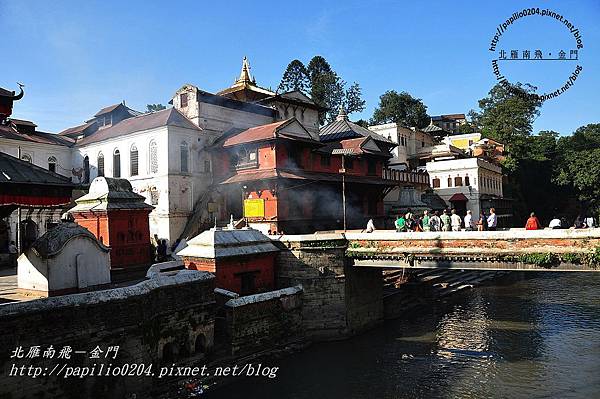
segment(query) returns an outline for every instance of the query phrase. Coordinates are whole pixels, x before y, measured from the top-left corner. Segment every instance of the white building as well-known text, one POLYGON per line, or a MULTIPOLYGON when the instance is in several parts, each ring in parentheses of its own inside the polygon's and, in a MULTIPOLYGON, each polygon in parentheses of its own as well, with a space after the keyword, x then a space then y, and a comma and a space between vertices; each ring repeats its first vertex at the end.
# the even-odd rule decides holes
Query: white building
MULTIPOLYGON (((490 207, 498 207, 497 211, 504 209, 505 205, 498 203, 503 199, 502 176, 501 167, 479 158, 463 158, 465 159, 432 160, 425 165, 430 178, 431 185, 436 193, 447 203, 449 207, 456 208, 459 214, 463 214, 470 209, 473 215, 478 215, 483 211, 488 212, 490 207)), ((510 217, 504 213, 497 212, 499 216, 510 217)))
POLYGON ((379 125, 369 126, 369 130, 377 133, 382 136, 387 138, 398 145, 393 150, 394 158, 390 160, 390 168, 401 169, 409 169, 409 160, 413 158, 421 149, 434 145, 434 140, 432 136, 427 133, 415 128, 409 128, 403 127, 395 123, 388 123, 379 125))
MULTIPOLYGON (((14 137, 0 133, 0 150, 15 156, 21 153, 21 158, 70 178, 83 189, 97 176, 120 177, 130 181, 135 192, 145 196, 147 203, 155 207, 150 216, 150 232, 171 243, 200 226, 212 225, 219 212, 216 206, 217 187, 213 186, 210 147, 218 137, 249 128, 295 117, 318 140, 319 129, 318 114, 321 109, 310 98, 299 92, 277 94, 256 85, 255 79, 251 76, 248 61, 244 59, 240 75, 232 86, 216 94, 206 92, 188 83, 176 91, 170 102, 174 107, 151 113, 142 113, 132 110, 122 103, 103 108, 84 124, 66 129, 57 135, 35 131, 35 124, 20 120, 22 126, 14 137), (20 131, 29 128, 29 134, 20 131)), ((47 216, 32 217, 37 211, 30 211, 28 216, 36 226, 36 236, 44 233, 47 216)), ((16 237, 15 211, 10 217, 11 240, 16 237)), ((53 214, 50 218, 55 219, 60 213, 53 214)))
POLYGON ((91 289, 111 283, 109 249, 96 239, 91 232, 75 223, 64 222, 58 225, 43 235, 18 258, 18 287, 20 291, 41 296, 51 296, 91 289))

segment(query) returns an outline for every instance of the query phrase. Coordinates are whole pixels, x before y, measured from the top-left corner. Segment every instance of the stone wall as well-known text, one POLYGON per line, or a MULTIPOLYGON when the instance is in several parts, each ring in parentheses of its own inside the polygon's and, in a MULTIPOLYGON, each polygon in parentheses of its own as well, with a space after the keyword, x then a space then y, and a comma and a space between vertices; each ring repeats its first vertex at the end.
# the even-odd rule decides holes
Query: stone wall
POLYGON ((230 353, 237 356, 259 351, 263 349, 272 349, 277 346, 303 338, 302 311, 302 286, 296 286, 274 291, 231 299, 225 303, 225 334, 230 353))
POLYGON ((328 339, 338 339, 354 335, 380 322, 383 317, 381 270, 352 268, 346 261, 345 254, 347 243, 342 234, 324 234, 322 235, 309 235, 283 236, 279 242, 283 250, 278 254, 277 265, 277 287, 287 287, 300 284, 304 289, 303 304, 303 323, 308 337, 315 340, 328 339))
POLYGON ((96 372, 100 371, 100 365, 118 367, 127 364, 152 364, 157 376, 159 364, 180 365, 191 359, 199 359, 212 349, 214 322, 214 276, 208 272, 187 271, 156 273, 153 277, 136 285, 108 290, 0 305, 0 398, 24 398, 37 397, 50 398, 123 397, 134 392, 140 394, 147 392, 161 381, 151 376, 64 378, 66 371, 58 377, 56 372, 63 367, 92 366, 96 364, 96 372), (58 365, 53 376, 10 376, 16 371, 13 366, 40 367, 48 374, 58 365), (54 358, 26 358, 29 348, 39 345, 42 353, 51 345, 56 351, 54 358), (89 358, 96 346, 105 352, 111 346, 119 346, 115 360, 102 353, 99 359, 89 358), (59 350, 69 345, 73 351, 86 351, 81 354, 73 354, 69 360, 58 358, 59 350), (25 350, 23 358, 10 358, 18 346, 25 350))

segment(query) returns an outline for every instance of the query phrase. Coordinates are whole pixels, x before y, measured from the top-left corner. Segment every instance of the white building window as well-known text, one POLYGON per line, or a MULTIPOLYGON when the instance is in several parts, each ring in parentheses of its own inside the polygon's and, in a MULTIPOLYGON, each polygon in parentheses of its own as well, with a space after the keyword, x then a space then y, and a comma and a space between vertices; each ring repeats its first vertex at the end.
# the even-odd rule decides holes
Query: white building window
POLYGON ((152 140, 149 145, 149 161, 150 173, 154 174, 158 173, 158 161, 157 146, 156 141, 152 140))
POLYGON ((183 142, 182 142, 180 146, 181 170, 182 173, 188 173, 189 171, 189 150, 188 145, 185 141, 183 142))
POLYGON ((104 157, 102 152, 101 151, 98 155, 97 162, 98 172, 98 176, 104 176, 104 157))
POLYGON ((121 176, 121 168, 120 155, 120 151, 116 148, 113 153, 113 177, 118 178, 122 177, 121 176))
POLYGON ((139 166, 138 157, 138 150, 134 143, 130 149, 130 176, 136 176, 138 175, 139 169, 138 164, 139 166))
POLYGON ((56 173, 57 160, 54 156, 50 156, 48 159, 48 170, 52 172, 56 173))

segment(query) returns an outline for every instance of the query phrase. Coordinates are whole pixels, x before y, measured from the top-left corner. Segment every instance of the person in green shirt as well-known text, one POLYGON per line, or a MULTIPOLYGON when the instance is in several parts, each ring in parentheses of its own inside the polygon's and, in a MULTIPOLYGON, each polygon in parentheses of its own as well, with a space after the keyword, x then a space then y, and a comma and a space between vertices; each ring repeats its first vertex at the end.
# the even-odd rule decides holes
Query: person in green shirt
POLYGON ((444 210, 443 213, 440 218, 441 218, 442 224, 442 231, 450 231, 451 229, 451 219, 449 215, 447 210, 444 210))
POLYGON ((422 219, 422 225, 423 231, 427 232, 430 231, 430 224, 429 226, 430 219, 429 215, 428 210, 425 210, 422 219))
POLYGON ((399 215, 396 220, 395 223, 396 231, 398 232, 402 232, 406 231, 406 222, 405 218, 401 215, 399 215))

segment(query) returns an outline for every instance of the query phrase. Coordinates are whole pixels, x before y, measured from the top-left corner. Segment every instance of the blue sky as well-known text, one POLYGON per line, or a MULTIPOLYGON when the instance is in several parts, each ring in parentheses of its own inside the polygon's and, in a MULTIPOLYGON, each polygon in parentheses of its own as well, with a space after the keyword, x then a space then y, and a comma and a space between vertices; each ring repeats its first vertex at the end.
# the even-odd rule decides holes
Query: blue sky
MULTIPOLYGON (((227 2, 185 1, 34 1, 0 0, 0 30, 3 58, 0 68, 0 87, 16 89, 16 81, 26 83, 26 97, 15 106, 14 117, 34 120, 41 130, 56 132, 82 122, 102 107, 125 100, 133 109, 144 110, 147 103, 167 103, 174 92, 185 83, 192 83, 205 90, 215 92, 230 85, 239 72, 242 57, 247 54, 259 86, 276 87, 287 64, 295 57, 307 63, 313 55, 323 55, 344 80, 360 82, 368 108, 361 114, 353 114, 351 119, 370 118, 381 94, 387 90, 406 91, 423 100, 430 114, 469 112, 496 82, 491 67, 492 55, 488 49, 498 24, 525 7, 549 8, 574 22, 581 34, 584 45, 579 54, 582 71, 573 87, 559 97, 545 103, 533 131, 552 129, 566 135, 587 123, 600 123, 598 96, 600 85, 600 56, 597 46, 600 42, 600 1, 490 2, 473 1, 417 2, 378 1, 227 2)), ((501 46, 513 48, 537 48, 552 49, 573 44, 566 27, 546 17, 528 16, 515 22, 501 39, 501 46)), ((565 64, 550 63, 506 66, 507 74, 549 88, 562 86, 570 74, 565 64)))

